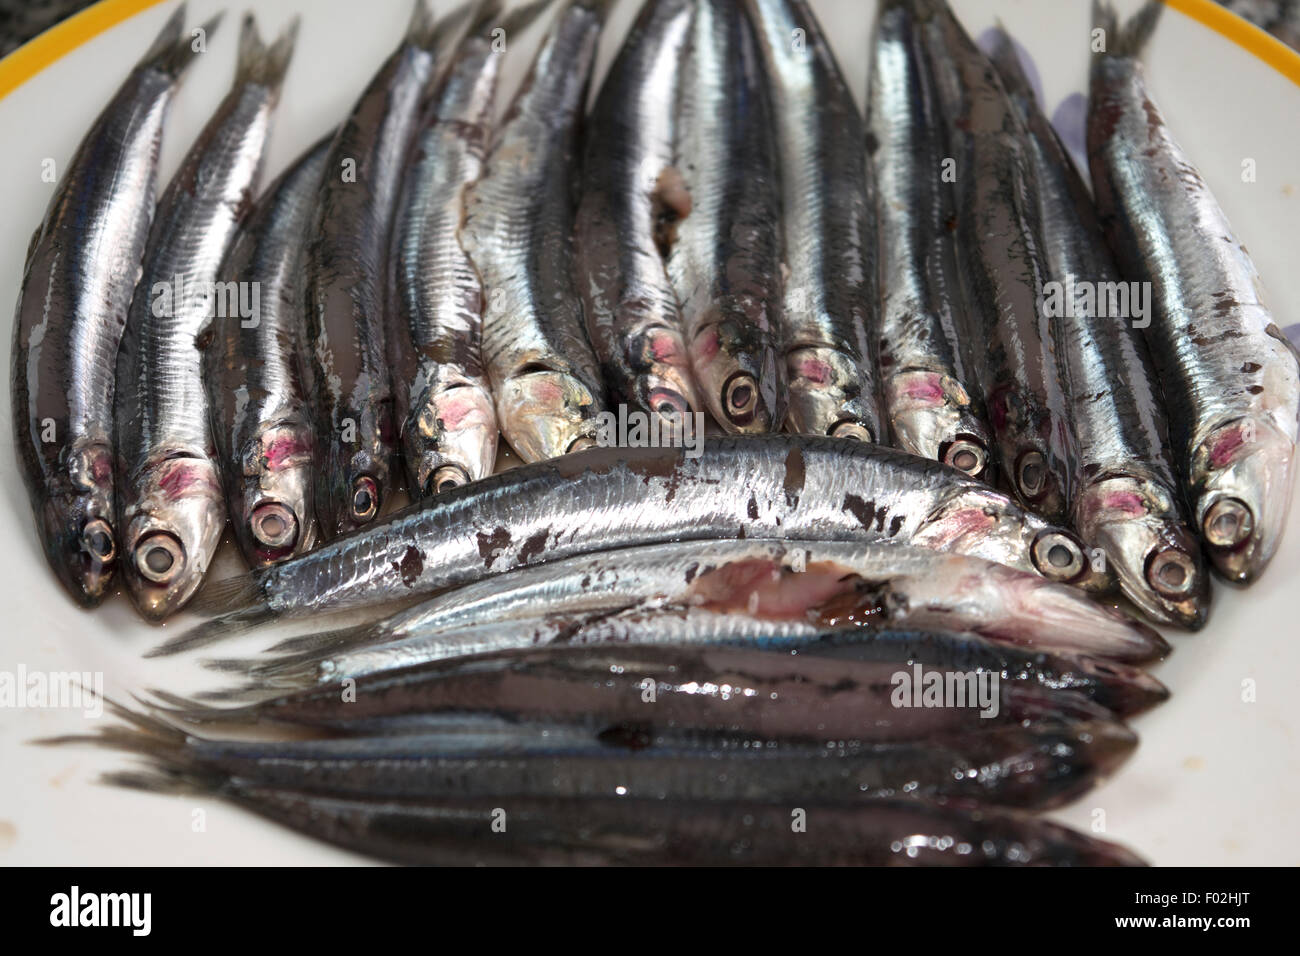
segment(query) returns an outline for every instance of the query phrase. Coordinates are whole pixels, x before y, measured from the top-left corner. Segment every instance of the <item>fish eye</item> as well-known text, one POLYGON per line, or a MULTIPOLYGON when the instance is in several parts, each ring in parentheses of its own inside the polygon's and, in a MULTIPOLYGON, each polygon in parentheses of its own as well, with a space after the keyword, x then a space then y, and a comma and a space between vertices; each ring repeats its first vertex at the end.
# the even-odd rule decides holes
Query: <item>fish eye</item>
POLYGON ((1031 548, 1031 557, 1035 566, 1042 575, 1053 581, 1066 582, 1072 581, 1079 577, 1086 569, 1083 550, 1080 544, 1066 533, 1058 531, 1046 531, 1039 534, 1031 548))
POLYGON ((1207 510, 1202 527, 1206 542, 1212 547, 1220 549, 1231 549, 1239 546, 1250 538, 1253 532, 1253 514, 1246 504, 1236 498, 1223 498, 1218 500, 1207 510))
POLYGON ((292 546, 297 537, 298 527, 297 519, 293 511, 279 502, 269 501, 260 504, 254 509, 249 519, 249 529, 255 540, 264 547, 274 549, 281 549, 292 546))
POLYGON ((945 463, 973 477, 980 477, 985 470, 988 462, 988 452, 982 443, 970 437, 958 437, 943 450, 942 459, 945 463))
POLYGON ((378 486, 376 481, 368 475, 363 475, 354 480, 351 507, 353 520, 364 523, 373 519, 379 511, 380 499, 378 486))
POLYGON ((105 520, 96 518, 87 522, 83 528, 81 540, 83 549, 92 557, 102 564, 111 561, 115 555, 115 543, 112 528, 105 520))
POLYGON ((831 427, 828 433, 831 437, 851 439, 867 443, 874 443, 874 438, 870 429, 862 423, 847 420, 838 422, 831 427))
POLYGON ((757 382, 753 376, 745 372, 737 372, 732 375, 723 386, 722 395, 723 410, 728 419, 738 425, 745 425, 752 421, 758 402, 758 391, 757 382))
POLYGON ((154 532, 141 539, 135 549, 135 565, 142 577, 155 584, 164 585, 171 583, 180 572, 184 564, 184 548, 175 536, 167 532, 154 532))
POLYGON ((469 476, 463 469, 454 465, 443 465, 434 471, 425 484, 424 492, 426 496, 448 491, 469 483, 469 476))
POLYGON ((1178 599, 1190 594, 1196 586, 1196 565, 1191 556, 1176 548, 1169 547, 1161 549, 1153 550, 1147 562, 1146 573, 1147 582, 1155 592, 1167 598, 1178 599))
POLYGON ((1026 499, 1032 501, 1040 498, 1046 489, 1047 481, 1047 471, 1046 462, 1043 455, 1037 451, 1028 451, 1020 457, 1017 467, 1017 485, 1022 496, 1026 499))

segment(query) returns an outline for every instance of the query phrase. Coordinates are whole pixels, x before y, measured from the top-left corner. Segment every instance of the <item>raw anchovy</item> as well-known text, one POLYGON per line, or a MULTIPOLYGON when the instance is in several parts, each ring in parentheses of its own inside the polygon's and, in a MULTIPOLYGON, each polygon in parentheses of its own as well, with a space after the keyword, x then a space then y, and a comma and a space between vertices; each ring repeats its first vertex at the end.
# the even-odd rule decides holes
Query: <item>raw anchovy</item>
POLYGON ((215 441, 223 471, 227 505, 237 543, 250 566, 259 566, 305 552, 315 545, 316 523, 313 499, 314 432, 308 413, 298 348, 302 305, 301 256, 331 141, 325 140, 307 152, 270 187, 227 254, 221 273, 238 288, 254 290, 256 310, 251 317, 236 313, 214 316, 204 369, 215 441))
POLYGON ((268 723, 313 727, 349 735, 413 734, 437 729, 445 720, 487 717, 521 722, 576 722, 600 734, 629 727, 651 733, 687 728, 702 732, 729 732, 814 741, 849 738, 877 741, 930 739, 934 734, 964 732, 1026 721, 1111 719, 1110 711, 1075 691, 1056 688, 1030 677, 1000 681, 949 665, 926 666, 917 681, 912 662, 890 654, 877 661, 785 654, 744 647, 648 645, 570 647, 561 645, 439 661, 357 677, 346 685, 349 700, 340 702, 346 686, 338 683, 292 692, 236 707, 208 707, 155 690, 169 718, 189 723, 216 723, 235 726, 268 723), (919 700, 928 675, 969 692, 965 706, 904 706, 898 700, 919 700), (912 681, 912 694, 900 689, 905 677, 912 681))
POLYGON ((514 469, 448 492, 304 556, 206 588, 198 607, 205 615, 231 613, 164 645, 173 650, 205 643, 229 628, 281 615, 372 604, 419 595, 524 566, 612 548, 676 540, 753 537, 819 540, 891 541, 974 555, 1098 591, 1111 586, 1109 574, 1090 565, 1073 533, 1052 526, 981 483, 943 465, 903 453, 850 440, 779 435, 714 437, 699 458, 674 448, 594 449, 514 469))
POLYGON ((574 275, 573 229, 576 195, 573 173, 584 106, 608 0, 572 0, 558 14, 519 93, 503 121, 479 179, 469 192, 461 239, 481 277, 486 296, 483 314, 483 356, 495 398, 497 422, 507 442, 524 461, 544 460, 596 444, 597 417, 606 410, 605 386, 586 332, 574 275))
POLYGON ((1199 540, 1188 528, 1171 462, 1167 418, 1142 334, 1123 316, 1114 315, 1098 297, 1121 282, 1098 223, 1089 191, 1038 103, 1009 35, 999 31, 993 60, 1028 132, 1027 147, 1039 184, 1042 231, 1051 278, 1060 290, 1058 308, 1048 310, 1059 352, 1078 449, 1078 469, 1073 479, 1072 523, 1089 546, 1103 549, 1126 595, 1151 619, 1198 629, 1206 619, 1210 593, 1199 540))
POLYGON ((504 29, 508 35, 525 26, 538 8, 525 7, 499 26, 500 2, 482 3, 466 36, 462 38, 416 135, 412 162, 406 173, 393 240, 394 315, 389 340, 396 414, 412 497, 425 497, 483 478, 493 470, 497 447, 497 423, 481 350, 482 313, 487 290, 461 239, 467 193, 479 177, 491 133, 496 87, 504 54, 496 49, 496 30, 504 29))
POLYGON ((682 57, 689 39, 695 6, 694 0, 647 0, 608 74, 586 123, 582 192, 575 223, 576 274, 589 336, 608 385, 617 396, 663 418, 670 427, 699 407, 683 333, 680 308, 663 261, 678 222, 691 212, 691 200, 674 159, 673 144, 677 137, 674 106, 682 57))
MULTIPOLYGON (((118 555, 114 515, 113 366, 133 291, 140 272, 155 203, 158 157, 167 112, 177 83, 194 56, 190 36, 181 34, 186 7, 180 6, 80 143, 28 249, 13 336, 11 384, 15 444, 46 559, 70 595, 83 606, 96 607, 108 593, 118 555)), ((218 23, 214 19, 203 27, 210 35, 218 23)))
POLYGON ((523 568, 449 591, 378 622, 281 641, 271 652, 339 651, 449 632, 489 622, 494 625, 538 617, 559 620, 686 607, 745 613, 752 618, 963 631, 1032 648, 1046 647, 1125 660, 1144 660, 1167 653, 1168 645, 1151 629, 1069 587, 981 559, 894 544, 799 541, 709 540, 668 543, 623 549, 523 568))
POLYGON ((1254 581, 1275 553, 1289 509, 1300 406, 1300 371, 1295 354, 1261 299, 1261 282, 1251 260, 1198 171, 1177 144, 1148 93, 1138 57, 1159 16, 1161 4, 1148 4, 1123 31, 1109 6, 1097 7, 1097 25, 1107 31, 1108 52, 1093 58, 1088 136, 1090 161, 1100 215, 1125 276, 1150 284, 1153 317, 1146 333, 1168 406, 1174 457, 1193 518, 1219 573, 1240 584, 1254 581))
POLYGON ((632 800, 617 796, 583 799, 512 799, 505 809, 492 799, 449 801, 345 798, 249 786, 239 781, 179 780, 154 774, 113 774, 110 782, 147 791, 221 796, 278 823, 334 845, 392 862, 421 865, 498 866, 536 865, 735 866, 783 865, 910 866, 1141 866, 1145 863, 1129 850, 1021 812, 889 798, 854 807, 806 803, 807 828, 794 833, 789 802, 775 803, 632 800), (508 827, 499 827, 502 809, 508 810, 508 827))
POLYGON ((326 165, 305 255, 305 368, 317 443, 315 501, 320 533, 327 539, 374 521, 391 495, 397 436, 393 415, 393 395, 386 351, 386 300, 389 270, 389 243, 405 165, 417 129, 421 107, 434 75, 434 47, 444 39, 445 23, 436 23, 423 0, 417 0, 407 36, 373 78, 335 138, 326 165))
POLYGON ((160 202, 117 358, 115 411, 118 452, 118 501, 126 580, 138 609, 150 620, 161 620, 185 604, 202 582, 225 527, 225 505, 202 373, 202 344, 213 316, 233 309, 231 289, 216 287, 226 249, 250 210, 272 119, 296 38, 296 19, 270 48, 263 46, 251 15, 243 20, 235 85, 191 149, 160 202))
MULTIPOLYGON (((1075 691, 1120 714, 1145 710, 1169 697, 1162 684, 1136 667, 1071 652, 1028 650, 971 635, 894 630, 886 623, 882 631, 848 619, 813 620, 797 617, 762 617, 746 612, 668 606, 657 609, 559 616, 547 615, 489 623, 481 622, 441 631, 414 631, 387 641, 337 650, 306 651, 267 661, 216 661, 212 665, 253 678, 246 686, 203 695, 210 700, 247 700, 267 692, 306 687, 452 658, 548 645, 644 644, 725 645, 862 660, 908 661, 995 673, 1003 680, 1031 680, 1049 688, 1075 691)), ((1050 648, 1050 632, 1042 640, 1050 648)))
POLYGON ((787 271, 784 284, 783 335, 789 384, 788 430, 801 434, 832 435, 882 443, 886 438, 879 402, 874 345, 867 330, 877 307, 877 274, 873 187, 864 153, 865 132, 860 114, 807 0, 745 0, 767 65, 782 188, 784 248, 787 271))
POLYGON ((878 353, 883 399, 895 444, 912 453, 942 461, 975 477, 986 478, 989 472, 991 439, 963 328, 959 327, 964 293, 958 267, 951 192, 938 175, 949 153, 932 72, 927 63, 910 1, 890 0, 882 6, 876 30, 869 97, 868 151, 877 170, 881 292, 878 353))
POLYGON ((685 339, 697 386, 713 418, 728 432, 779 431, 785 417, 786 379, 779 333, 781 300, 780 265, 780 198, 776 156, 762 67, 750 25, 735 0, 703 0, 697 5, 691 38, 681 70, 677 103, 676 166, 690 199, 691 213, 677 226, 666 266, 682 310, 685 339))
POLYGON ((722 735, 635 751, 590 738, 587 743, 550 742, 525 733, 519 746, 486 750, 443 749, 445 737, 394 737, 327 740, 237 741, 192 736, 148 716, 128 714, 132 728, 110 727, 95 735, 43 743, 90 743, 146 756, 154 770, 170 776, 234 778, 248 785, 285 790, 322 792, 345 798, 451 799, 584 798, 618 795, 630 799, 713 801, 803 801, 851 804, 898 796, 963 799, 991 806, 1044 809, 1060 806, 1086 792, 1128 758, 1138 741, 1132 731, 1115 721, 999 727, 988 731, 916 741, 877 743, 838 741, 827 744, 788 743, 722 735))
POLYGON ((973 340, 983 344, 978 368, 986 406, 1008 481, 1022 501, 1050 520, 1063 522, 1068 514, 1075 457, 1072 428, 1049 322, 1041 307, 1048 271, 1040 228, 1037 185, 1025 142, 1025 131, 989 59, 975 45, 944 0, 917 0, 927 53, 950 129, 954 131, 959 229, 973 340))

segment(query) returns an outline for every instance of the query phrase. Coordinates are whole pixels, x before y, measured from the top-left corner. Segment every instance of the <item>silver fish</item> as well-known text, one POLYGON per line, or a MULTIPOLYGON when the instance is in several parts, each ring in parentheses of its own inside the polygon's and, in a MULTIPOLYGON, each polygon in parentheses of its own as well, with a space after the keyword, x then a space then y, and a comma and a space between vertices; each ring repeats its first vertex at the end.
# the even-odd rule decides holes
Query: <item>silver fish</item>
MULTIPOLYGON (((46 560, 73 599, 87 607, 97 606, 107 594, 117 567, 118 537, 114 507, 113 366, 135 283, 139 277, 155 203, 159 151, 171 98, 194 54, 191 38, 182 32, 186 7, 179 7, 82 140, 29 246, 15 318, 11 379, 14 440, 46 560)), ((203 27, 210 36, 218 23, 215 19, 203 27)))
POLYGON ((1139 55, 1163 8, 1149 3, 1122 31, 1112 7, 1098 5, 1095 18, 1109 40, 1106 54, 1093 57, 1088 132, 1089 156, 1099 212, 1125 277, 1149 284, 1153 314, 1146 334, 1167 402, 1174 458, 1195 523, 1217 570, 1231 581, 1248 584, 1259 576, 1276 551, 1289 509, 1300 412, 1300 371, 1296 355, 1264 303, 1258 273, 1205 182, 1176 141, 1148 93, 1139 55))
POLYGON ((369 83, 333 141, 309 234, 303 269, 306 277, 304 341, 306 375, 316 433, 316 508, 320 533, 325 540, 374 521, 392 495, 397 439, 386 339, 389 245, 405 166, 417 128, 421 107, 434 77, 435 47, 444 40, 445 23, 435 22, 424 0, 417 0, 408 33, 369 83))
POLYGON ((583 189, 575 223, 576 274, 589 336, 608 386, 617 397, 662 418, 671 427, 679 424, 681 417, 700 408, 683 334, 681 310, 663 261, 678 222, 690 214, 691 200, 675 162, 673 144, 676 139, 675 104, 681 60, 689 40, 695 4, 692 0, 646 0, 637 21, 605 79, 585 126, 586 146, 582 170, 583 189))
POLYGON ((1036 170, 1043 238, 1056 302, 1047 309, 1059 351, 1079 454, 1071 505, 1072 523, 1089 546, 1104 549, 1126 595, 1151 619, 1198 629, 1206 619, 1210 593, 1199 541, 1187 526, 1183 505, 1171 462, 1166 413, 1142 333, 1097 297, 1119 286, 1120 278, 1098 223, 1087 187, 1040 107, 1009 36, 999 30, 993 60, 1013 102, 1026 125, 1028 154, 1036 170))
POLYGON ((969 339, 961 325, 964 292, 958 267, 951 192, 938 173, 949 153, 934 82, 910 0, 887 0, 881 7, 876 29, 869 95, 868 151, 877 171, 881 295, 878 354, 883 400, 895 444, 906 451, 942 461, 981 479, 989 476, 992 442, 971 357, 969 339))
POLYGON ((469 191, 461 240, 480 276, 486 294, 483 313, 483 358, 495 397, 497 421, 503 436, 524 461, 539 461, 594 445, 599 415, 606 410, 605 386, 586 332, 574 275, 573 228, 576 201, 575 166, 582 115, 608 0, 572 0, 561 9, 499 130, 478 182, 469 191))
POLYGON ((1076 536, 1025 511, 1007 497, 954 469, 900 452, 849 440, 792 436, 730 436, 711 439, 703 456, 692 458, 679 449, 594 449, 518 468, 451 491, 307 555, 206 588, 199 609, 206 614, 232 614, 167 644, 171 650, 210 640, 225 628, 281 615, 374 604, 418 595, 524 566, 617 547, 689 539, 744 537, 898 542, 973 555, 1099 591, 1112 584, 1107 572, 1091 566, 1076 536))
POLYGON ((1050 648, 1125 660, 1144 660, 1167 653, 1168 647, 1156 632, 1071 587, 981 559, 892 543, 788 541, 736 540, 682 541, 609 551, 516 570, 446 592, 377 622, 281 641, 272 652, 324 654, 385 645, 482 626, 490 638, 500 641, 505 623, 539 618, 558 623, 687 608, 742 613, 751 621, 798 621, 817 627, 848 625, 964 631, 1031 648, 1050 648))
POLYGON ((735 0, 700 0, 678 82, 676 164, 691 200, 691 213, 675 227, 667 270, 682 308, 685 339, 699 393, 713 417, 726 431, 749 433, 779 430, 784 420, 787 386, 780 338, 780 197, 776 157, 762 66, 750 25, 735 0))
POLYGON ((953 131, 958 215, 971 336, 980 345, 977 368, 1003 471, 1019 499, 1052 521, 1066 520, 1077 456, 1062 376, 1054 355, 1060 348, 1041 306, 1049 274, 1041 232, 1036 178, 1026 150, 1024 128, 988 58, 975 45, 944 0, 914 0, 948 127, 953 131))
POLYGON ((223 471, 227 506, 237 543, 250 566, 258 566, 311 550, 317 537, 314 504, 314 436, 300 362, 299 337, 302 304, 301 257, 332 137, 314 146, 271 185, 227 254, 222 273, 226 280, 256 295, 250 316, 238 312, 214 317, 204 367, 214 437, 223 471))
POLYGON ((783 338, 789 388, 787 429, 796 433, 854 438, 881 443, 887 437, 880 407, 874 344, 868 331, 877 307, 876 227, 874 220, 874 190, 866 157, 864 124, 819 24, 806 0, 746 0, 768 71, 782 188, 785 265, 783 338))
POLYGON ((282 81, 292 56, 297 30, 296 19, 270 48, 263 46, 251 15, 243 20, 235 85, 190 150, 160 202, 117 358, 115 403, 119 519, 126 580, 139 611, 150 620, 162 620, 189 601, 203 580, 225 527, 225 505, 202 373, 202 344, 213 316, 236 309, 230 288, 216 285, 225 251, 250 209, 282 81))
POLYGON ((536 8, 526 7, 499 24, 500 2, 481 3, 466 35, 460 41, 416 134, 411 164, 406 171, 393 236, 393 315, 388 338, 398 427, 412 496, 425 497, 490 475, 496 459, 498 428, 481 346, 485 285, 461 238, 468 191, 479 178, 492 130, 496 86, 504 55, 495 47, 499 29, 507 36, 526 25, 536 8))

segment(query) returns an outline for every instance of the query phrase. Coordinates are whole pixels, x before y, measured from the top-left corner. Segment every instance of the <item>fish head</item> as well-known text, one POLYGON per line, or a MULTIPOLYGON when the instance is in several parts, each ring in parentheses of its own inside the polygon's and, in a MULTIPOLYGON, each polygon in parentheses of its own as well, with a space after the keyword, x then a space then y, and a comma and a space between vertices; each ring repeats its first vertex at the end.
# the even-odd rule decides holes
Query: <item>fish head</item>
POLYGON ((787 356, 788 397, 788 424, 792 432, 853 439, 869 443, 879 443, 884 438, 878 432, 875 396, 862 394, 857 384, 862 378, 852 357, 837 348, 819 346, 792 350, 787 356))
POLYGON ((987 475, 992 456, 984 427, 973 412, 971 399, 965 388, 952 377, 926 369, 912 369, 889 377, 885 386, 892 427, 901 447, 921 456, 941 461, 976 478, 983 478, 987 475))
POLYGON ((1149 618, 1195 630, 1204 625, 1210 602, 1209 577, 1197 538, 1186 525, 1171 491, 1144 477, 1130 474, 1106 477, 1088 484, 1081 492, 1075 505, 1075 526, 1089 546, 1100 549, 1125 595, 1149 618))
POLYGON ((67 458, 66 480, 45 498, 37 513, 43 547, 49 562, 67 591, 83 607, 96 607, 107 595, 117 563, 117 538, 115 527, 112 457, 107 445, 97 444, 72 451, 67 458))
POLYGON ((585 384, 572 374, 548 369, 539 369, 513 376, 501 384, 497 392, 496 410, 502 433, 522 459, 529 462, 549 460, 571 452, 595 446, 602 404, 585 384))
POLYGON ((626 346, 632 374, 630 399, 651 414, 658 415, 671 425, 700 408, 687 350, 680 333, 676 328, 652 324, 631 337, 626 346))
POLYGON ((326 433, 318 424, 314 450, 316 479, 313 497, 319 535, 329 539, 365 526, 376 519, 387 504, 391 493, 392 465, 396 442, 396 430, 393 426, 392 402, 381 401, 362 406, 359 410, 347 409, 336 412, 336 423, 326 433))
POLYGON ((762 316, 754 314, 761 306, 746 309, 743 303, 733 303, 730 309, 720 309, 708 319, 689 344, 694 375, 707 407, 717 423, 728 432, 746 434, 766 433, 779 429, 785 418, 785 391, 777 345, 762 316))
POLYGON ((137 493, 124 509, 124 529, 121 541, 124 574, 134 601, 142 616, 159 622, 181 608, 192 598, 202 583, 219 544, 225 521, 225 505, 220 480, 211 459, 182 456, 155 461, 134 484, 137 493))
POLYGON ((316 537, 313 466, 314 434, 304 421, 284 420, 265 429, 248 445, 242 457, 243 467, 240 486, 230 494, 231 518, 235 536, 248 563, 253 567, 274 563, 313 547, 316 537))
POLYGON ((1191 470, 1195 521, 1212 562, 1223 576, 1234 583, 1247 584, 1254 581, 1273 557, 1289 511, 1295 452, 1295 442, 1267 416, 1239 418, 1215 430, 1194 450, 1191 470))
POLYGON ((418 496, 427 497, 478 480, 491 474, 495 463, 498 431, 492 400, 485 388, 475 384, 465 384, 429 394, 414 417, 413 425, 415 434, 406 436, 408 463, 418 496))

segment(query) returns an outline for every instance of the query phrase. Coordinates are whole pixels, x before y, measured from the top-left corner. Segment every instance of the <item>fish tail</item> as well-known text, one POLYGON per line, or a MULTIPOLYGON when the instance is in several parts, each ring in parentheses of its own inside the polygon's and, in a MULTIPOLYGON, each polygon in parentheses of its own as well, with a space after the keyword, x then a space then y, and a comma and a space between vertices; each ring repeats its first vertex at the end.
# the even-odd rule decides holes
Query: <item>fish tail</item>
POLYGON ((253 607, 217 617, 191 627, 178 635, 147 651, 143 656, 149 658, 170 656, 190 650, 211 645, 245 633, 261 624, 273 620, 275 616, 268 607, 253 607))
POLYGON ((284 639, 265 649, 265 653, 272 654, 342 648, 359 645, 371 632, 371 625, 363 624, 337 629, 298 635, 284 639))
POLYGON ((992 32, 992 42, 987 54, 994 65, 1001 79, 1006 92, 1015 99, 1030 103, 1035 101, 1036 95, 1026 73, 1015 43, 999 20, 992 32))
POLYGON ((219 790, 225 778, 209 772, 195 772, 180 768, 166 767, 157 767, 148 771, 123 771, 100 774, 99 782, 107 785, 156 794, 186 796, 208 796, 219 790))
POLYGON ((154 712, 162 715, 171 720, 187 724, 218 723, 247 723, 256 719, 259 715, 255 705, 250 705, 235 707, 217 707, 205 705, 194 699, 184 697, 159 689, 150 689, 149 694, 155 700, 148 705, 154 712))
POLYGON ((1164 0, 1148 0, 1138 12, 1124 25, 1120 26, 1118 15, 1109 0, 1093 0, 1093 28, 1103 30, 1106 44, 1105 55, 1124 58, 1138 58, 1153 34, 1164 8, 1164 0))
MULTIPOLYGON (((152 44, 137 65, 137 69, 153 69, 177 79, 194 60, 198 51, 195 41, 196 36, 183 30, 186 13, 186 4, 182 3, 168 19, 152 44)), ((198 28, 206 37, 211 35, 217 28, 224 14, 219 13, 198 28)))
POLYGON ((552 6, 553 0, 534 0, 513 10, 500 22, 499 27, 509 36, 515 33, 526 29, 541 15, 552 6))
POLYGON ((301 19, 295 16, 269 47, 262 41, 253 14, 246 14, 241 24, 236 81, 236 85, 255 84, 267 87, 278 94, 293 56, 301 19))

